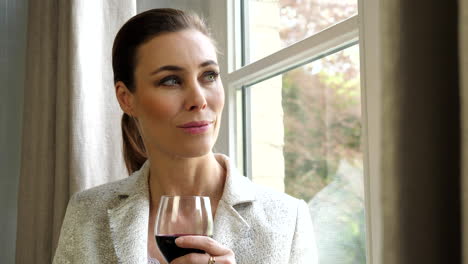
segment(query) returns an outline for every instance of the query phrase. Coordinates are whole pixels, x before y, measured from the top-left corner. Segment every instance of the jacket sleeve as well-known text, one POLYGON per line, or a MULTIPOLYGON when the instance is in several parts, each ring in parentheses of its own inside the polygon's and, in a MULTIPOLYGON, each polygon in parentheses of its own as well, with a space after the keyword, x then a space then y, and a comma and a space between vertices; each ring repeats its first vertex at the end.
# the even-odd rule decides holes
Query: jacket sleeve
POLYGON ((62 225, 60 235, 53 262, 55 264, 69 263, 73 263, 75 255, 78 253, 77 250, 76 245, 79 244, 77 240, 80 240, 78 226, 76 217, 79 216, 79 204, 77 201, 76 195, 77 194, 73 195, 68 204, 65 216, 62 225))
POLYGON ((301 264, 305 263, 312 264, 318 264, 318 256, 313 226, 309 210, 306 203, 302 200, 300 200, 298 205, 296 223, 292 244, 291 249, 290 259, 289 264, 301 264))

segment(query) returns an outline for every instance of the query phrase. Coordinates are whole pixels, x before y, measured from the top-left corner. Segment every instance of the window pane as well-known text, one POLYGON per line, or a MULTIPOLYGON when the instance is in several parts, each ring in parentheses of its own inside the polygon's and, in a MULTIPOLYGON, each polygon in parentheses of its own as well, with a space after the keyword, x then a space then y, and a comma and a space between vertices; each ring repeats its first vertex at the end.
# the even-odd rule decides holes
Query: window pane
POLYGON ((245 51, 247 59, 247 63, 255 61, 273 53, 296 42, 304 39, 322 30, 357 14, 357 0, 244 0, 246 7, 245 25, 247 25, 246 32, 247 50, 245 51))
POLYGON ((237 134, 236 143, 236 155, 237 167, 243 175, 247 175, 247 174, 244 169, 243 150, 243 144, 244 140, 243 131, 244 131, 243 124, 243 115, 241 114, 243 110, 242 97, 242 90, 240 89, 236 91, 236 107, 237 113, 240 113, 237 115, 236 124, 236 136, 237 134))
POLYGON ((365 213, 363 171, 363 159, 361 149, 361 109, 359 71, 359 51, 356 45, 285 73, 249 87, 251 104, 251 131, 252 181, 266 185, 304 200, 308 203, 316 232, 320 262, 330 264, 336 263, 345 264, 366 263, 365 244, 365 213))

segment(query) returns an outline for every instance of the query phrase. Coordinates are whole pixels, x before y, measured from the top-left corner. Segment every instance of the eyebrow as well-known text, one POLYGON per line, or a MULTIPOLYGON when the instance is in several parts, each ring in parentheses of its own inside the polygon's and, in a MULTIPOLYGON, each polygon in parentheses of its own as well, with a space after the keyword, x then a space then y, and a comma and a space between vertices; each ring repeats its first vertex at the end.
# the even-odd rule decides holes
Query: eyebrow
MULTIPOLYGON (((150 75, 153 75, 163 71, 181 71, 185 70, 181 67, 173 65, 165 65, 153 71, 150 75)), ((204 62, 199 65, 199 68, 202 68, 210 65, 214 65, 218 66, 219 65, 215 62, 216 61, 210 60, 204 62)))
POLYGON ((209 61, 204 62, 199 65, 200 68, 205 67, 211 65, 213 65, 218 66, 218 65, 215 61, 211 60, 207 60, 209 61))

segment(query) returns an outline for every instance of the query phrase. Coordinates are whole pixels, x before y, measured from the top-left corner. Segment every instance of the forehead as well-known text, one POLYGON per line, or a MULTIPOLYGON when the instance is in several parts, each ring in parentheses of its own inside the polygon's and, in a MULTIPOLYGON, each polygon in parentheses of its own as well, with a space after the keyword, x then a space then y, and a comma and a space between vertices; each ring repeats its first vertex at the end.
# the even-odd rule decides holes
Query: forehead
POLYGON ((137 53, 137 69, 147 71, 151 71, 165 65, 174 65, 186 68, 197 67, 202 63, 208 60, 212 60, 217 62, 216 50, 210 39, 201 32, 194 30, 185 30, 185 31, 166 33, 153 38, 139 47, 137 53))

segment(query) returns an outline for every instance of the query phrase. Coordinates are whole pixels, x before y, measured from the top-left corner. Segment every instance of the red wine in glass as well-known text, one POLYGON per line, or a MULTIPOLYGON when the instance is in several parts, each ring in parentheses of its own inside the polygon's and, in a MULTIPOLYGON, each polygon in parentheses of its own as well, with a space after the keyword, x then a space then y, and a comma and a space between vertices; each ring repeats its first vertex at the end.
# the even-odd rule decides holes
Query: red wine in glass
POLYGON ((197 249, 185 248, 181 248, 176 245, 175 242, 176 239, 181 236, 191 235, 193 234, 176 234, 172 235, 156 235, 156 241, 159 248, 168 262, 170 262, 175 259, 182 256, 192 253, 198 253, 203 254, 206 252, 205 251, 197 249))
POLYGON ((162 196, 160 201, 155 228, 155 239, 160 251, 168 262, 187 254, 194 253, 204 254, 205 252, 199 249, 183 248, 178 247, 175 243, 176 239, 181 236, 212 236, 213 224, 209 197, 195 196, 162 196))

